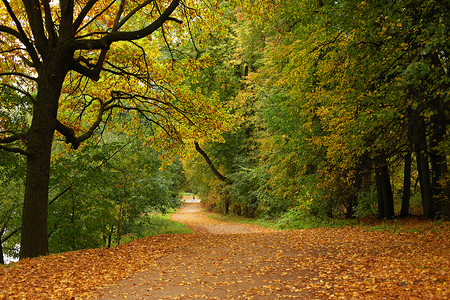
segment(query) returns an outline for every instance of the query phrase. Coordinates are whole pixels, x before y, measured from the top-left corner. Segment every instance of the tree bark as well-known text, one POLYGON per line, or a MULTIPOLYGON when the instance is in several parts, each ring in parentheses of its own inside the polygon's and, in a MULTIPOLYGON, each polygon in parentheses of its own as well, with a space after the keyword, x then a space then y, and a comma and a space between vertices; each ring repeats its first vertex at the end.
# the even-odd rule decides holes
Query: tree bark
POLYGON ((440 110, 431 117, 430 155, 431 169, 431 182, 434 200, 435 210, 436 216, 445 218, 450 216, 450 205, 449 203, 450 195, 449 191, 450 187, 448 183, 445 179, 448 173, 446 157, 438 148, 443 141, 444 143, 446 136, 447 118, 443 110, 440 110), (440 181, 444 178, 443 182, 440 181))
POLYGON ((2 237, 4 233, 4 229, 5 231, 4 227, 1 231, 0 229, 0 265, 4 265, 5 263, 4 259, 3 244, 2 237))
POLYGON ((431 181, 430 176, 430 172, 427 152, 427 144, 425 122, 421 116, 417 121, 415 128, 414 138, 415 144, 417 167, 419 177, 421 196, 422 200, 423 212, 424 217, 428 219, 433 219, 435 215, 435 211, 431 181))
POLYGON ((45 66, 39 70, 38 85, 38 90, 34 107, 32 121, 27 140, 27 161, 25 194, 23 207, 21 241, 20 248, 20 258, 35 257, 47 254, 48 250, 47 220, 48 214, 47 210, 48 206, 48 189, 49 183, 51 150, 53 138, 56 126, 56 120, 58 107, 58 103, 64 79, 69 69, 68 66, 72 57, 69 53, 55 53, 48 56, 45 66))
POLYGON ((212 171, 215 176, 220 180, 228 184, 230 184, 230 182, 228 178, 220 173, 217 169, 212 162, 209 157, 203 150, 199 145, 198 142, 194 142, 195 146, 195 148, 203 157, 212 171))
POLYGON ((400 216, 405 217, 409 215, 410 211, 409 212, 410 206, 411 184, 411 172, 412 158, 412 154, 413 153, 409 152, 405 155, 404 160, 404 171, 403 190, 401 208, 400 216))
POLYGON ((389 172, 387 164, 386 159, 382 159, 379 164, 376 168, 376 173, 375 171, 376 177, 377 192, 378 202, 378 217, 381 219, 393 219, 394 215, 393 195, 390 180, 389 172))

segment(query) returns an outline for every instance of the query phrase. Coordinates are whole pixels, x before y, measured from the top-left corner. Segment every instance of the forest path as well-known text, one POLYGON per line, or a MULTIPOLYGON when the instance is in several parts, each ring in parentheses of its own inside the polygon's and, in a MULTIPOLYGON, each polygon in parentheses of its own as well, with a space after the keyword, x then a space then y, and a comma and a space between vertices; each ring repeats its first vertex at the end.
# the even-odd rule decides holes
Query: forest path
POLYGON ((200 204, 188 203, 172 216, 173 220, 187 224, 197 234, 171 235, 165 237, 165 242, 157 241, 163 254, 153 261, 147 270, 136 273, 127 279, 119 281, 100 290, 103 299, 328 299, 332 297, 348 299, 412 298, 425 299, 446 299, 450 296, 448 275, 450 256, 445 242, 449 241, 448 230, 442 236, 407 234, 399 235, 386 232, 369 232, 361 228, 321 229, 290 231, 275 231, 248 225, 227 223, 211 219, 202 214, 200 204))
POLYGON ((309 229, 290 231, 270 231, 247 225, 238 226, 208 219, 199 213, 199 205, 185 205, 174 217, 201 233, 161 235, 135 240, 117 247, 81 250, 23 260, 0 268, 0 299, 197 299, 450 299, 450 222, 435 222, 413 219, 384 222, 375 228, 359 227, 309 229), (224 233, 227 229, 228 234, 212 234, 211 232, 224 233))
POLYGON ((209 218, 201 213, 202 209, 200 202, 186 202, 176 213, 172 214, 171 219, 174 221, 185 224, 196 233, 215 234, 233 234, 250 233, 273 232, 276 230, 269 229, 247 224, 224 222, 209 218))

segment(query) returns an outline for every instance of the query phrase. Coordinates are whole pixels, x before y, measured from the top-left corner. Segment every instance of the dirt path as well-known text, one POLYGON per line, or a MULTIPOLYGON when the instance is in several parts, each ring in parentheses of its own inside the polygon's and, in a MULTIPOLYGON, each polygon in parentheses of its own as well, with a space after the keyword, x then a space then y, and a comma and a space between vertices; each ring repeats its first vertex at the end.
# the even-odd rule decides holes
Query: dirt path
POLYGON ((231 224, 208 219, 199 212, 200 205, 193 203, 184 206, 178 213, 173 215, 173 219, 187 224, 198 233, 193 234, 165 236, 167 248, 162 249, 161 257, 148 266, 147 270, 102 289, 103 299, 328 299, 332 298, 351 299, 446 299, 450 296, 448 271, 450 266, 448 248, 448 231, 438 236, 426 235, 420 236, 412 234, 398 235, 390 233, 370 232, 360 228, 326 229, 303 230, 286 232, 272 231, 248 225, 231 224))
POLYGON ((188 202, 183 205, 176 213, 171 216, 171 220, 188 225, 195 233, 220 234, 234 234, 249 233, 274 232, 274 230, 264 228, 246 224, 223 222, 206 217, 205 215, 201 213, 202 208, 199 202, 192 203, 188 202))

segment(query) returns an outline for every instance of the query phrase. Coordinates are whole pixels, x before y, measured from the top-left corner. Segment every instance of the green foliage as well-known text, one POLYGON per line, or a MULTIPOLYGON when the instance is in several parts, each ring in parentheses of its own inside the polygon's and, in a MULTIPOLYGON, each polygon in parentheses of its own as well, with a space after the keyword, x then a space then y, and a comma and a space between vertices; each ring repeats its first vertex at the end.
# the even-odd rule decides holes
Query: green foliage
POLYGON ((23 192, 22 188, 24 179, 25 165, 25 160, 21 156, 11 153, 0 151, 0 240, 2 251, 0 255, 6 254, 11 257, 17 257, 17 245, 20 239, 20 229, 21 223, 23 196, 23 192), (12 236, 13 232, 17 232, 12 236))
POLYGON ((55 145, 55 158, 52 171, 52 197, 56 196, 62 191, 69 189, 54 201, 49 207, 49 243, 51 252, 59 252, 79 249, 100 247, 126 241, 130 236, 137 237, 142 237, 149 233, 163 230, 159 227, 166 226, 155 217, 149 215, 149 212, 156 210, 163 213, 180 206, 179 193, 184 183, 181 163, 177 160, 167 166, 163 171, 159 153, 148 147, 139 139, 131 139, 121 134, 108 134, 98 141, 87 145, 77 151, 64 152, 64 148, 58 148, 58 144, 55 145))
MULTIPOLYGON (((377 191, 374 173, 385 161, 391 177, 387 179, 398 191, 403 182, 400 174, 405 151, 415 151, 421 145, 429 151, 437 197, 446 199, 436 203, 448 203, 448 172, 437 170, 439 165, 446 165, 448 137, 448 57, 450 43, 445 38, 449 29, 447 5, 436 1, 401 0, 386 6, 385 3, 347 0, 342 2, 317 1, 245 2, 237 4, 239 9, 226 42, 234 52, 226 55, 233 62, 246 66, 248 71, 243 74, 227 101, 234 114, 243 119, 234 132, 225 134, 223 143, 210 144, 207 149, 214 162, 231 181, 230 186, 218 188, 217 182, 210 181, 204 189, 205 199, 219 205, 232 207, 231 212, 255 211, 256 216, 272 218, 282 214, 282 226, 304 227, 310 224, 328 224, 331 217, 362 218, 369 217, 377 213, 377 191), (425 127, 426 136, 424 140, 411 128, 425 127), (421 118, 425 121, 423 125, 418 125, 421 118)), ((227 69, 224 61, 216 60, 215 70, 227 69)), ((411 198, 417 200, 419 189, 415 186, 411 198)), ((417 169, 413 168, 412 179, 418 181, 417 169)), ((399 202, 402 194, 394 193, 394 200, 399 202)), ((213 85, 212 90, 220 91, 220 85, 213 85)))
POLYGON ((205 211, 205 215, 209 218, 225 222, 232 222, 237 223, 248 224, 262 227, 275 229, 276 225, 276 221, 271 219, 255 218, 249 218, 241 216, 234 215, 228 214, 230 215, 224 215, 216 213, 206 212, 205 211))
POLYGON ((354 226, 359 224, 357 220, 342 219, 322 217, 317 216, 307 213, 296 208, 293 208, 282 215, 277 222, 276 228, 283 229, 287 229, 291 230, 296 229, 317 228, 324 227, 331 227, 340 228, 345 227, 354 226))

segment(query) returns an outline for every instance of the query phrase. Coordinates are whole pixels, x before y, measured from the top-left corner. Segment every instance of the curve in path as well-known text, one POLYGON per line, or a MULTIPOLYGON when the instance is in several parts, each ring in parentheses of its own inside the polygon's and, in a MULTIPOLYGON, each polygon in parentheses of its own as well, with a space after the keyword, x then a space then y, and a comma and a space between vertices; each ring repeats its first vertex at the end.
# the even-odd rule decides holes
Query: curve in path
POLYGON ((201 213, 202 208, 200 203, 184 203, 184 205, 175 213, 171 216, 171 220, 185 224, 195 232, 197 233, 220 234, 235 234, 250 233, 273 232, 274 230, 247 224, 233 223, 219 221, 207 217, 201 213))

